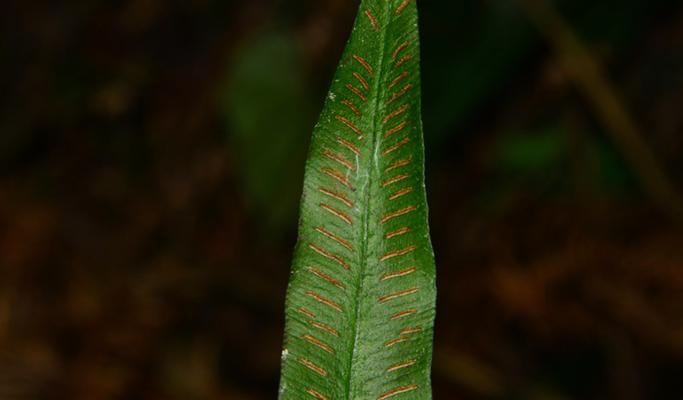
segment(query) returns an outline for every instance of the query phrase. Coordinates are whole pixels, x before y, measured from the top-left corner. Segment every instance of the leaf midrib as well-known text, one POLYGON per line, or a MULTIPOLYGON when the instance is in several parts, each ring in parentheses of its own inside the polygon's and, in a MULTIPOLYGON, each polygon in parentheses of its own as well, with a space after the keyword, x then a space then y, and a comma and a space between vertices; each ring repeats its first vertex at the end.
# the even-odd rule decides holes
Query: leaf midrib
MULTIPOLYGON (((386 37, 389 23, 391 5, 388 1, 383 8, 384 26, 379 28, 379 44, 380 48, 377 75, 373 88, 376 94, 372 110, 373 114, 371 136, 372 144, 370 170, 367 176, 367 190, 364 203, 365 207, 362 217, 362 230, 361 234, 362 242, 360 254, 360 264, 355 296, 355 319, 352 327, 353 331, 353 340, 351 350, 351 358, 348 364, 348 379, 346 383, 347 393, 347 399, 352 400, 352 384, 354 380, 354 371, 359 372, 355 367, 357 356, 357 350, 360 332, 359 327, 361 318, 361 297, 364 293, 364 274, 367 267, 368 238, 371 210, 371 200, 373 178, 378 160, 379 137, 377 128, 381 125, 382 116, 378 114, 382 98, 381 92, 382 84, 385 73, 384 69, 385 57, 387 53, 386 37)), ((365 1, 361 1, 362 8, 365 1)))

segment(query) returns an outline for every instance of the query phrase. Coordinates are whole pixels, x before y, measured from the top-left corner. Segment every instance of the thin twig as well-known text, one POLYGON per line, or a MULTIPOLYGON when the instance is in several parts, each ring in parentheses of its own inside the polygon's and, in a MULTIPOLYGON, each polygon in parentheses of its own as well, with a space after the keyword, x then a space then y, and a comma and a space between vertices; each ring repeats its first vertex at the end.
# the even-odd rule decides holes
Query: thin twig
POLYGON ((551 45, 569 77, 590 104, 612 140, 636 174, 643 188, 656 204, 679 222, 683 222, 683 201, 678 191, 657 159, 654 153, 648 146, 634 120, 627 111, 616 90, 607 79, 599 62, 595 60, 572 29, 547 0, 518 0, 530 18, 551 45))

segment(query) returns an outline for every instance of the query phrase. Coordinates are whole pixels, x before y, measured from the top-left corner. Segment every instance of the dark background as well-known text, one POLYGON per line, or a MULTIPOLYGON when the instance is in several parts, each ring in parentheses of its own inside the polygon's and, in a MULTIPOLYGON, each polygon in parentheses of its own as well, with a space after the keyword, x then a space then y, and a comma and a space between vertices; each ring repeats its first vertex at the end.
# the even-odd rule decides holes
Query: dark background
MULTIPOLYGON (((277 391, 285 289, 297 228, 297 206, 309 137, 356 12, 357 0, 210 0, 42 1, 3 2, 0 26, 0 399, 144 399, 275 399, 277 391)), ((421 1, 423 87, 428 190, 439 287, 433 378, 435 399, 675 399, 683 394, 683 229, 680 194, 683 189, 683 3, 673 0, 574 0, 540 2, 504 0, 421 1)))

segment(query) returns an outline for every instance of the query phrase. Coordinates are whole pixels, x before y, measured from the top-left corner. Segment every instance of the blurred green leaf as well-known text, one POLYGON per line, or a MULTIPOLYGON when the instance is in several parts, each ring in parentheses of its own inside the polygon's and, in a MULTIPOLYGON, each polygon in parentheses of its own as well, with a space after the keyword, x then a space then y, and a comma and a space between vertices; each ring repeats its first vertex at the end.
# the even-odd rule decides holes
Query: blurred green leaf
POLYGON ((309 132, 314 120, 314 109, 302 63, 302 50, 292 32, 267 32, 253 38, 236 57, 237 61, 222 97, 221 105, 239 162, 246 201, 267 230, 277 233, 296 220, 296 214, 303 173, 300 167, 305 158, 309 132))
POLYGON ((552 128, 536 133, 517 133, 504 136, 496 143, 495 162, 499 169, 515 173, 528 174, 546 171, 550 168, 556 168, 558 164, 567 158, 567 145, 566 136, 563 131, 557 128, 552 128))

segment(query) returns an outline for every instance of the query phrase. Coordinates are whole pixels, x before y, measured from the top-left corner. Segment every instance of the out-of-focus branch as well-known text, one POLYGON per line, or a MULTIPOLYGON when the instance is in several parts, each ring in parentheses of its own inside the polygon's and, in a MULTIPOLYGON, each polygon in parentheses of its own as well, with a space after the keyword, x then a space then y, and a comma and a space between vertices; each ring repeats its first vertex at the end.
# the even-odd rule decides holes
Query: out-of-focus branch
POLYGON ((434 369, 435 373, 450 381, 461 385, 471 391, 486 398, 497 398, 503 396, 505 392, 504 380, 499 373, 476 358, 465 353, 458 352, 447 351, 436 352, 434 355, 434 369))
POLYGON ((644 189, 658 206, 667 212, 679 222, 683 222, 683 199, 650 148, 645 141, 642 134, 614 88, 607 79, 599 62, 592 57, 590 53, 572 29, 547 0, 518 0, 529 17, 553 48, 567 74, 592 107, 597 117, 605 127, 607 132, 636 174, 644 189))

